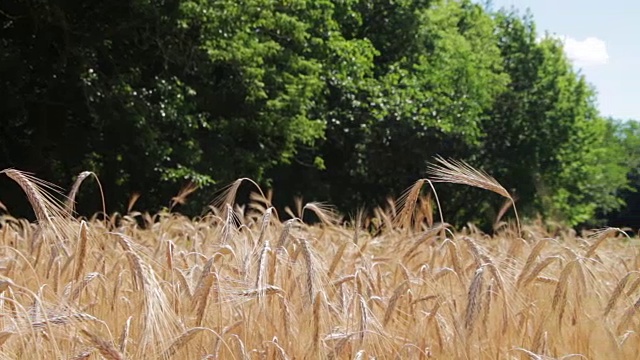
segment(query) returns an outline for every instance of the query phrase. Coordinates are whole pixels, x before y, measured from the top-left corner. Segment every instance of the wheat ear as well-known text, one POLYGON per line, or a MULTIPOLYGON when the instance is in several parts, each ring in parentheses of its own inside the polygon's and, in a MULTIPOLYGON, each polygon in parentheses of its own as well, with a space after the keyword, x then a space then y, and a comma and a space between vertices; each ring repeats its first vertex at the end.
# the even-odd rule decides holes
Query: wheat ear
POLYGON ((209 329, 201 327, 195 327, 191 328, 183 333, 163 352, 162 357, 168 359, 170 358, 178 351, 183 347, 199 333, 209 329))
POLYGON ((80 225, 80 237, 77 250, 75 256, 75 261, 76 261, 74 273, 74 280, 78 280, 82 273, 84 269, 86 255, 87 249, 87 226, 85 221, 82 221, 80 225))
POLYGON ((215 198, 211 204, 215 207, 219 209, 229 204, 231 205, 235 204, 238 190, 243 182, 248 182, 253 185, 257 188, 262 197, 266 199, 266 197, 261 189, 258 184, 249 178, 239 178, 232 183, 226 186, 220 194, 215 198))
POLYGON ((630 277, 637 273, 634 271, 628 273, 618 282, 611 295, 608 301, 604 312, 604 316, 608 315, 615 305, 618 299, 623 292, 626 285, 630 277))
POLYGON ((304 213, 305 210, 308 210, 314 213, 323 224, 328 225, 334 225, 339 223, 341 219, 333 207, 322 203, 316 202, 311 202, 304 205, 302 212, 304 213))
POLYGON ((270 224, 270 220, 274 209, 273 207, 269 207, 264 213, 261 223, 259 238, 257 244, 262 244, 266 232, 270 224))
POLYGON ((584 256, 586 258, 592 257, 595 253, 598 247, 607 239, 608 239, 611 234, 618 232, 624 232, 617 228, 608 228, 597 232, 594 237, 595 241, 589 247, 584 256))
POLYGON ((286 248, 287 244, 287 241, 292 227, 295 221, 299 219, 295 218, 293 219, 287 220, 284 224, 284 226, 279 238, 276 248, 278 252, 282 251, 286 248))
POLYGON ((81 328, 81 333, 89 339, 94 345, 105 359, 112 360, 121 360, 125 359, 124 355, 119 351, 116 348, 112 342, 105 340, 94 334, 81 328))
POLYGON ((307 283, 306 281, 308 295, 312 304, 315 299, 314 295, 315 293, 314 284, 315 270, 311 253, 310 247, 306 239, 299 239, 299 243, 301 247, 305 261, 307 273, 307 283))
POLYGON ((446 160, 438 155, 435 160, 440 164, 431 164, 428 171, 434 176, 430 179, 435 182, 443 182, 461 184, 480 188, 494 192, 508 199, 512 205, 514 210, 519 235, 521 232, 521 227, 514 199, 508 191, 494 178, 483 171, 474 168, 464 161, 451 160, 446 160))
POLYGON ((63 196, 59 187, 53 184, 37 178, 28 173, 13 169, 0 170, 0 174, 5 174, 20 186, 25 193, 31 205, 39 224, 51 226, 56 236, 56 246, 62 249, 66 256, 70 255, 62 241, 63 237, 59 229, 68 225, 63 221, 67 214, 62 203, 54 196, 50 192, 63 196))
POLYGON ((49 223, 52 217, 62 217, 64 211, 60 202, 46 191, 48 189, 59 194, 60 190, 57 186, 37 178, 28 173, 13 169, 5 169, 0 172, 5 174, 19 185, 25 193, 30 203, 38 221, 42 223, 49 223))
POLYGON ((386 326, 392 316, 398 301, 402 295, 406 292, 408 285, 408 281, 403 281, 395 290, 389 301, 384 315, 383 322, 383 326, 386 326))
POLYGON ((79 189, 84 180, 90 176, 92 176, 96 181, 98 185, 101 197, 103 214, 106 218, 106 206, 104 194, 101 184, 96 174, 90 171, 82 171, 77 177, 68 195, 65 203, 66 209, 69 215, 72 215, 75 209, 75 199, 77 195, 79 189))
POLYGON ((420 192, 424 184, 428 183, 434 195, 440 216, 441 224, 444 224, 444 220, 442 211, 438 196, 431 180, 427 179, 419 179, 416 183, 406 190, 401 196, 396 203, 392 203, 394 209, 399 207, 400 211, 395 217, 392 224, 397 227, 403 227, 407 228, 410 227, 414 214, 416 205, 419 198, 420 192))
POLYGON ((396 203, 394 207, 401 209, 394 221, 394 227, 404 227, 405 229, 409 229, 413 220, 416 205, 423 185, 426 179, 420 179, 402 194, 396 203))
POLYGON ((271 252, 270 244, 268 240, 266 240, 261 251, 258 259, 257 274, 255 284, 255 288, 263 288, 265 284, 265 275, 267 270, 268 264, 268 257, 271 252))
POLYGON ((475 321, 479 313, 481 308, 480 295, 482 291, 483 285, 484 266, 479 266, 474 275, 473 279, 469 287, 468 294, 468 301, 466 310, 465 315, 465 327, 471 332, 472 332, 475 321))
POLYGON ((126 350, 128 342, 130 331, 131 323, 133 316, 129 316, 129 317, 125 323, 119 339, 119 351, 124 354, 126 353, 126 350))
POLYGON ((185 205, 187 197, 197 190, 199 188, 197 184, 191 181, 182 187, 176 196, 172 197, 169 209, 169 211, 173 210, 175 206, 180 205, 185 205))

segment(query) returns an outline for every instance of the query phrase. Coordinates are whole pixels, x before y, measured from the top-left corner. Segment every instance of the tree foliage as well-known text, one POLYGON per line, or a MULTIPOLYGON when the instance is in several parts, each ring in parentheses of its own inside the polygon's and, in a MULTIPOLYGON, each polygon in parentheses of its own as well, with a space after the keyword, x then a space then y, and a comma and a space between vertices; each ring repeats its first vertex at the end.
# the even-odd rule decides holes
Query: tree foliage
POLYGON ((632 120, 624 121, 612 119, 608 119, 607 128, 608 133, 605 140, 610 150, 608 155, 621 160, 624 166, 628 169, 626 174, 628 185, 618 190, 618 201, 621 201, 624 205, 618 209, 610 209, 609 213, 601 214, 601 217, 606 217, 609 221, 611 226, 624 227, 629 226, 637 230, 640 229, 640 123, 632 120))
MULTIPOLYGON (((0 127, 0 163, 34 172, 57 183, 68 184, 79 171, 90 170, 100 175, 111 209, 122 209, 131 193, 142 192, 141 208, 161 207, 186 180, 211 189, 243 176, 274 186, 278 195, 287 201, 296 195, 329 201, 349 210, 362 205, 375 206, 424 176, 428 164, 437 155, 465 160, 491 173, 515 193, 526 216, 540 214, 572 224, 591 223, 621 206, 629 188, 640 186, 623 151, 637 151, 637 131, 599 115, 593 89, 571 65, 559 41, 549 36, 541 38, 531 16, 504 10, 496 11, 467 0, 315 0, 141 0, 94 3, 6 0, 1 6, 0 105, 5 126, 0 127)), ((501 200, 474 190, 442 186, 448 220, 491 222, 501 200)), ((86 190, 82 199, 97 198, 86 190)))
POLYGON ((596 210, 610 211, 620 205, 615 192, 626 185, 625 175, 626 169, 621 160, 619 149, 611 145, 607 121, 601 118, 596 109, 594 91, 582 76, 572 68, 563 51, 562 44, 552 37, 539 38, 530 14, 520 18, 517 14, 502 11, 496 15, 499 43, 504 61, 504 67, 511 79, 508 90, 496 98, 495 105, 485 123, 485 159, 496 175, 512 188, 530 213, 541 213, 575 225, 592 221, 596 210))

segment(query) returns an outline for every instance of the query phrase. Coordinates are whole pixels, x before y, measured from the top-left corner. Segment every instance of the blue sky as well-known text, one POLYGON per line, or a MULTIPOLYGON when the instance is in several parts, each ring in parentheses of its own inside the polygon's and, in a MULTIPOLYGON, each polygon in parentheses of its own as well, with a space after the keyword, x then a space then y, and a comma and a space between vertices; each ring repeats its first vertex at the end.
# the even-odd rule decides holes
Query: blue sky
POLYGON ((492 0, 494 9, 516 7, 522 14, 528 7, 533 15, 540 36, 546 32, 564 39, 566 53, 573 62, 575 67, 580 68, 587 80, 596 88, 598 95, 598 106, 602 115, 622 119, 631 119, 640 120, 640 41, 637 37, 640 33, 640 1, 632 0, 611 0, 605 1, 581 0, 492 0))

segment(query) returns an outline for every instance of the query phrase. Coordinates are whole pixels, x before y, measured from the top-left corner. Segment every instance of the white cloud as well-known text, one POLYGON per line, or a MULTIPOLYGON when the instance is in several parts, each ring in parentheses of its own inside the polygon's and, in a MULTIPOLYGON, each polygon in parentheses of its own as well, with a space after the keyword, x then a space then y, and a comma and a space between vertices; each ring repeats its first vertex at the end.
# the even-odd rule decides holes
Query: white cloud
POLYGON ((566 36, 561 36, 560 39, 564 44, 564 48, 568 58, 573 61, 576 66, 581 67, 585 67, 608 64, 609 56, 607 51, 606 44, 603 40, 595 37, 588 37, 583 40, 579 40, 566 36))

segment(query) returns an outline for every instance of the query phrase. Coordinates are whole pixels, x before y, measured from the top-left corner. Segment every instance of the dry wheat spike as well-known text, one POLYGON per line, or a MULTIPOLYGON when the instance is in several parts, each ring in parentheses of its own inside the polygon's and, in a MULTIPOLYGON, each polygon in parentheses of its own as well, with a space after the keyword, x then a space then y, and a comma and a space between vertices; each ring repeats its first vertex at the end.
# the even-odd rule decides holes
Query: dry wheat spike
POLYGON ((443 182, 467 185, 480 188, 494 192, 504 197, 510 201, 514 210, 519 235, 521 232, 521 227, 514 199, 508 191, 494 178, 483 171, 474 168, 466 162, 451 159, 446 160, 438 155, 435 159, 439 164, 429 164, 428 170, 433 176, 429 179, 434 182, 443 182))

